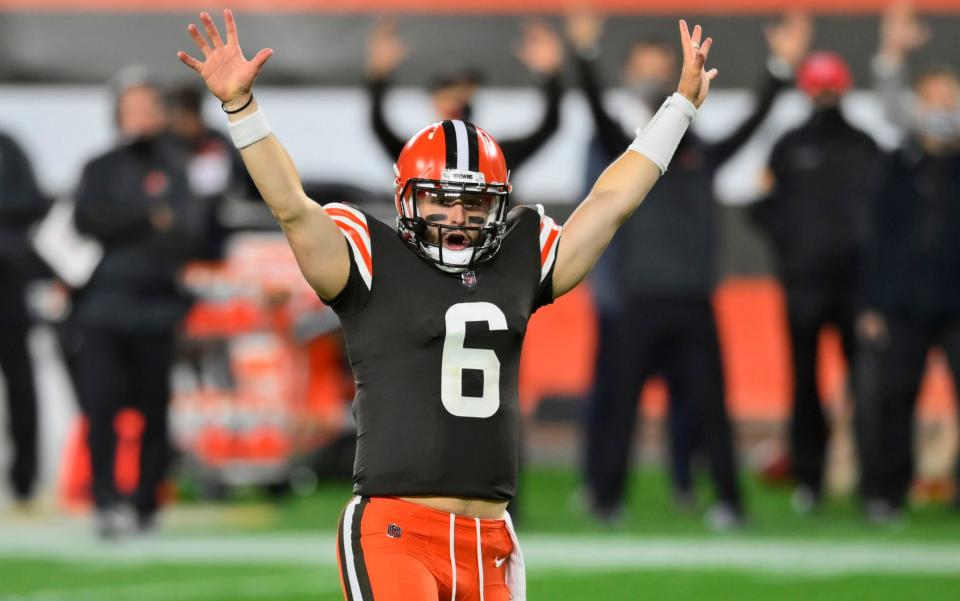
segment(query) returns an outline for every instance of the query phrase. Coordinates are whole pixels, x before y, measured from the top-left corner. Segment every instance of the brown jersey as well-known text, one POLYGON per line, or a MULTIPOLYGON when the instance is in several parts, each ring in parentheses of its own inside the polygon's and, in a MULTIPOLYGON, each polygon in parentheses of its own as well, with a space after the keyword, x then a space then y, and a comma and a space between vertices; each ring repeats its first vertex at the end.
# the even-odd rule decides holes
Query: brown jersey
POLYGON ((510 211, 501 248, 494 257, 463 273, 445 273, 413 252, 394 229, 350 205, 329 204, 324 207, 343 232, 350 247, 351 272, 345 289, 329 303, 341 319, 357 388, 353 409, 358 428, 353 491, 361 496, 457 496, 506 501, 515 495, 518 471, 519 431, 518 377, 521 349, 529 318, 536 309, 553 301, 552 272, 562 229, 536 209, 519 206, 510 211))

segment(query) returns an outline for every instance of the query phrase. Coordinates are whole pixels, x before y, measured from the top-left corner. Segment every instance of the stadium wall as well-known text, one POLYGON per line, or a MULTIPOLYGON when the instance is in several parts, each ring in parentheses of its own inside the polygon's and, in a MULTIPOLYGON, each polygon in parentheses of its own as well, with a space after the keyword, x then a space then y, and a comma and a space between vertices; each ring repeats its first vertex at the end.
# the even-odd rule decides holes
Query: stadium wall
MULTIPOLYGON (((287 85, 351 86, 362 82, 367 38, 372 22, 381 14, 398 14, 398 34, 412 45, 412 54, 395 75, 402 85, 423 86, 439 68, 469 65, 484 71, 488 85, 504 88, 529 84, 529 76, 513 54, 524 20, 540 14, 561 28, 561 2, 513 3, 528 12, 504 15, 505 2, 477 3, 474 14, 451 12, 451 5, 424 1, 418 12, 413 2, 298 2, 270 2, 251 0, 228 3, 237 10, 244 48, 253 50, 268 46, 277 51, 263 75, 263 83, 287 85)), ((48 0, 0 0, 0 81, 102 83, 125 64, 146 64, 162 81, 188 81, 192 75, 174 58, 177 49, 194 49, 185 27, 201 9, 213 11, 221 4, 179 0, 175 2, 85 2, 80 10, 75 2, 48 0)), ((796 8, 799 4, 762 1, 704 3, 680 0, 668 2, 598 2, 618 12, 608 21, 603 41, 602 69, 608 80, 614 80, 630 44, 639 37, 654 36, 673 41, 678 14, 701 24, 717 42, 710 58, 720 69, 719 88, 740 88, 752 85, 766 52, 763 29, 783 7, 796 8)), ((877 9, 885 2, 842 0, 826 3, 834 10, 817 16, 814 48, 836 50, 849 60, 858 86, 867 85, 869 60, 876 49, 878 26, 877 9)), ((917 54, 916 60, 960 64, 960 47, 952 35, 960 28, 960 1, 940 0, 921 4, 940 11, 927 21, 933 33, 930 43, 917 54)))

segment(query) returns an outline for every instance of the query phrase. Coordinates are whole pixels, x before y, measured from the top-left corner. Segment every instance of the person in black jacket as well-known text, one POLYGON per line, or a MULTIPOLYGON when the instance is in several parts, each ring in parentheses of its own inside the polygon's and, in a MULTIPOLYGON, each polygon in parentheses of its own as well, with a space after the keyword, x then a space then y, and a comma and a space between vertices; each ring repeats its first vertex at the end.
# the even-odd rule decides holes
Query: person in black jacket
MULTIPOLYGON (((858 405, 863 442, 861 488, 868 520, 881 523, 897 519, 904 508, 913 476, 913 413, 928 353, 933 346, 941 346, 953 375, 955 388, 960 392, 960 78, 951 67, 934 66, 919 74, 914 80, 911 113, 912 131, 903 147, 896 152, 887 167, 873 215, 865 278, 865 309, 857 324, 863 352, 858 362, 861 372, 858 405)), ((960 484, 960 466, 955 477, 960 484)))
MULTIPOLYGON (((558 128, 562 90, 560 75, 563 59, 563 45, 550 27, 541 23, 533 23, 526 26, 522 45, 518 53, 519 58, 531 71, 539 82, 545 105, 543 117, 530 134, 517 138, 499 139, 500 146, 514 173, 542 147, 558 128)), ((395 22, 383 21, 376 25, 369 40, 367 64, 367 85, 371 102, 370 113, 371 125, 378 140, 392 161, 398 157, 408 137, 395 133, 386 120, 384 112, 384 99, 388 90, 390 76, 407 55, 408 49, 395 33, 395 22)), ((431 100, 438 120, 454 119, 471 121, 473 97, 480 81, 480 74, 470 68, 436 74, 430 86, 431 100)))
POLYGON ((170 91, 167 95, 167 103, 170 131, 186 152, 188 162, 187 167, 191 192, 199 199, 207 212, 205 241, 201 254, 202 259, 219 260, 223 258, 227 241, 232 229, 225 223, 223 213, 230 197, 259 202, 259 194, 244 168, 239 155, 225 134, 209 127, 204 121, 202 113, 202 97, 200 91, 191 86, 183 86, 170 91))
POLYGON ((3 317, 3 324, 0 328, 0 365, 6 385, 4 393, 8 408, 8 425, 13 456, 9 466, 9 479, 15 501, 26 502, 32 497, 37 477, 37 435, 38 427, 37 404, 32 361, 27 346, 27 337, 30 324, 24 297, 29 265, 33 260, 33 253, 27 239, 27 229, 47 212, 50 204, 40 191, 27 156, 13 138, 0 132, 0 313, 3 317))
POLYGON ((793 496, 794 509, 804 514, 813 510, 821 498, 829 428, 817 385, 818 342, 821 330, 830 324, 838 330, 847 364, 853 366, 855 342, 854 334, 866 232, 868 206, 876 192, 881 154, 872 138, 847 122, 840 108, 841 99, 853 83, 848 67, 838 55, 820 51, 810 56, 798 70, 798 86, 812 99, 813 113, 805 123, 784 135, 773 148, 765 178, 770 194, 753 208, 753 216, 771 241, 778 274, 785 291, 793 377, 793 399, 789 430, 790 464, 798 485, 793 496))
MULTIPOLYGON (((711 297, 715 285, 716 205, 712 190, 715 171, 747 141, 768 113, 778 92, 790 82, 793 67, 807 51, 811 26, 804 16, 798 15, 767 32, 772 54, 754 113, 726 139, 708 143, 688 130, 677 151, 673 165, 644 203, 623 226, 601 259, 592 281, 597 304, 599 337, 593 390, 589 396, 586 419, 585 496, 593 514, 606 523, 620 520, 640 390, 651 375, 663 374, 670 394, 670 416, 675 494, 680 505, 693 503, 690 465, 694 448, 701 437, 709 462, 718 501, 707 515, 708 523, 720 529, 738 525, 742 518, 742 502, 737 480, 731 429, 725 405, 721 356, 711 297)), ((596 130, 594 167, 608 164, 632 137, 604 108, 595 72, 596 44, 603 26, 596 17, 583 13, 568 19, 568 34, 574 46, 581 85, 593 116, 596 130)), ((674 48, 655 40, 643 40, 634 46, 624 69, 624 82, 650 113, 668 95, 667 78, 676 60, 674 48)), ((631 127, 643 122, 640 114, 629 117, 631 127)))
POLYGON ((169 379, 176 328, 191 303, 178 286, 178 273, 184 262, 196 252, 205 222, 195 214, 195 199, 190 195, 184 153, 166 134, 163 100, 159 90, 143 80, 124 84, 117 97, 117 126, 122 139, 117 147, 89 162, 84 168, 76 197, 75 221, 79 231, 96 239, 104 247, 104 256, 85 287, 77 294, 71 319, 82 337, 77 364, 77 392, 89 422, 89 440, 93 471, 93 489, 98 531, 104 538, 116 535, 126 524, 119 523, 125 505, 115 489, 113 471, 116 442, 113 419, 123 405, 133 405, 143 414, 145 426, 141 437, 140 480, 132 500, 140 530, 152 527, 158 505, 158 489, 166 472, 169 456, 167 407, 170 396, 169 379))

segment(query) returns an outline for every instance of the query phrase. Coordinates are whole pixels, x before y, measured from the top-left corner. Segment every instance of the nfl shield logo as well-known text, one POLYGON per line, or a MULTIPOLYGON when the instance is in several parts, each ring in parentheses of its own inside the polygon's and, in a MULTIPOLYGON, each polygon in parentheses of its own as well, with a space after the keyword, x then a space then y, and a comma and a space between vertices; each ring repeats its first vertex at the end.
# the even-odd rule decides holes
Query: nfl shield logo
POLYGON ((389 524, 387 528, 387 536, 393 538, 400 538, 402 534, 401 528, 395 524, 389 524))
POLYGON ((475 272, 471 270, 472 271, 467 271, 462 274, 462 281, 463 285, 469 288, 474 287, 477 283, 477 278, 475 272))

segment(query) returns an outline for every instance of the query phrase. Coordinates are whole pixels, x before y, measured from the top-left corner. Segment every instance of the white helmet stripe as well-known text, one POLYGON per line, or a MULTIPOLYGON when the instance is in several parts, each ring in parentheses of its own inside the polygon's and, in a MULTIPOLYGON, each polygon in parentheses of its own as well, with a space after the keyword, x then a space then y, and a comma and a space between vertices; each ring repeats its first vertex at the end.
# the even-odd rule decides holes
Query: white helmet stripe
POLYGON ((467 128, 464 122, 460 120, 452 120, 456 134, 457 164, 456 169, 463 171, 469 171, 469 148, 467 128))

